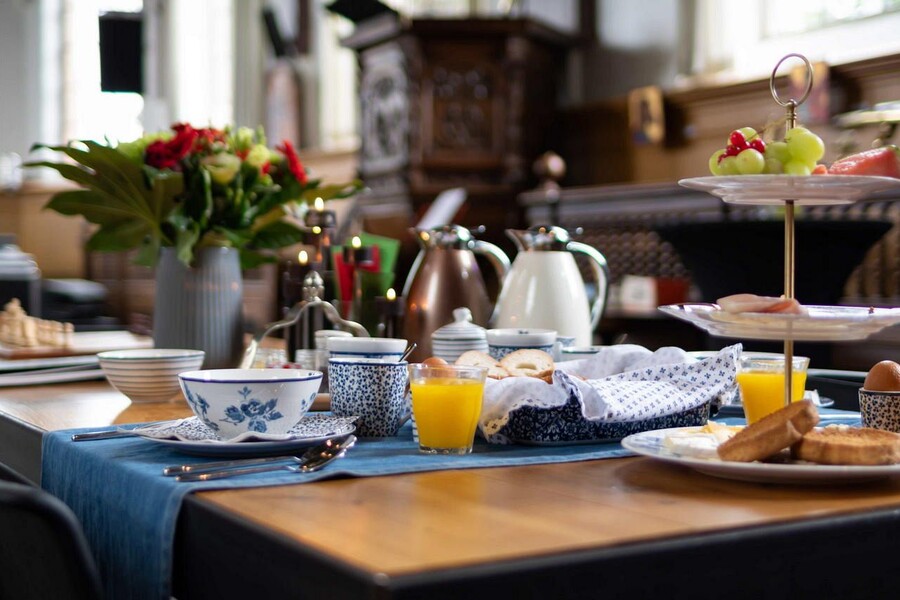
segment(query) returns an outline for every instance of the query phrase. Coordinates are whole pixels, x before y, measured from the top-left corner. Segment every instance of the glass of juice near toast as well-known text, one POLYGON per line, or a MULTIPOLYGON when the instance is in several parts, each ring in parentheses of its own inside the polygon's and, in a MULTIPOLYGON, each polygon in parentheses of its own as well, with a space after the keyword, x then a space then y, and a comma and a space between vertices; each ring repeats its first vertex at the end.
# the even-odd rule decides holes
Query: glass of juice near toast
MULTIPOLYGON (((747 423, 751 424, 785 406, 785 357, 777 355, 773 356, 763 356, 744 355, 740 359, 736 378, 747 423)), ((808 357, 794 356, 792 364, 792 403, 803 399, 809 361, 808 357)))

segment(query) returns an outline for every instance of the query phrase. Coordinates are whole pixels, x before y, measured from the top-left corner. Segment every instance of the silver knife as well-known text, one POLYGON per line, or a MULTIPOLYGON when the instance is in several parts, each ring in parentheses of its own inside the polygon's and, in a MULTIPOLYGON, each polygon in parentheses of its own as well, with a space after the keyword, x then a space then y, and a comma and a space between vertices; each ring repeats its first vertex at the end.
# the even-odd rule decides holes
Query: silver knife
POLYGON ((343 456, 347 450, 355 444, 357 436, 351 435, 337 443, 333 439, 308 449, 299 460, 300 464, 292 465, 265 465, 242 468, 227 468, 199 473, 198 472, 181 474, 176 477, 177 482, 192 482, 213 480, 243 475, 284 470, 297 473, 307 473, 317 471, 332 461, 343 456))
POLYGON ((95 431, 72 434, 71 441, 76 442, 109 439, 136 436, 135 429, 156 428, 171 426, 176 425, 185 419, 174 419, 143 424, 131 429, 125 429, 119 428, 111 430, 95 431))

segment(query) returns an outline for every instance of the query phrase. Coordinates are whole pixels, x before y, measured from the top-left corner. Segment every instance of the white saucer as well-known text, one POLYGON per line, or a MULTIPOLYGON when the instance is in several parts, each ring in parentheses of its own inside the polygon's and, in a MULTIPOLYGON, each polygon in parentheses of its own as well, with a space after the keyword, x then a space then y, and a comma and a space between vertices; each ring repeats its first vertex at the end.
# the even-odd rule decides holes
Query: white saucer
POLYGON ((357 417, 340 417, 328 414, 313 413, 307 415, 285 435, 257 433, 246 433, 229 440, 222 440, 196 417, 187 418, 167 427, 152 426, 133 430, 133 433, 151 441, 167 445, 182 453, 206 456, 252 456, 289 453, 322 442, 331 437, 353 433, 357 417))

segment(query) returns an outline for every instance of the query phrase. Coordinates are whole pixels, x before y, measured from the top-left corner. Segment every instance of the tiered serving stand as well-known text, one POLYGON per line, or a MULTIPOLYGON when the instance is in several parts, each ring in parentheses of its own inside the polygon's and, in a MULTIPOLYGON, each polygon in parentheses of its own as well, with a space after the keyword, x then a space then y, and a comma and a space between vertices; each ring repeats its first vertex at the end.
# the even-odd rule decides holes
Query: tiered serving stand
MULTIPOLYGON (((715 304, 678 304, 659 307, 663 312, 687 321, 716 336, 760 340, 783 340, 785 360, 785 406, 791 402, 794 341, 842 341, 861 340, 882 329, 900 322, 900 308, 887 308, 832 306, 808 306, 808 315, 756 313, 727 313, 715 304)), ((779 175, 747 175, 702 177, 679 180, 679 185, 708 192, 728 203, 763 205, 784 205, 784 297, 795 298, 795 206, 846 204, 857 202, 879 191, 900 187, 900 180, 886 177, 826 175, 799 176, 779 175)), ((770 78, 770 90, 775 101, 787 109, 786 131, 796 126, 796 109, 807 99, 813 84, 812 66, 806 57, 799 54, 788 54, 777 63, 770 78), (775 86, 776 74, 782 63, 789 58, 800 58, 807 68, 807 85, 801 99, 781 100, 775 86)))

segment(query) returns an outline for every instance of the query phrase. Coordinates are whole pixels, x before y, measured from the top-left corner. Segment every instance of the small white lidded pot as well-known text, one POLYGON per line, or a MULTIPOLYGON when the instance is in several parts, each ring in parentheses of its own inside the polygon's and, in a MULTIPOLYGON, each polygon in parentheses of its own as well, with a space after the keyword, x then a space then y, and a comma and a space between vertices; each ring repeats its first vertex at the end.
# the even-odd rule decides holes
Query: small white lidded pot
POLYGON ((472 322, 473 318, 470 310, 464 306, 453 310, 454 321, 434 331, 431 337, 433 355, 453 364, 464 352, 475 350, 488 353, 488 344, 485 329, 472 322))

